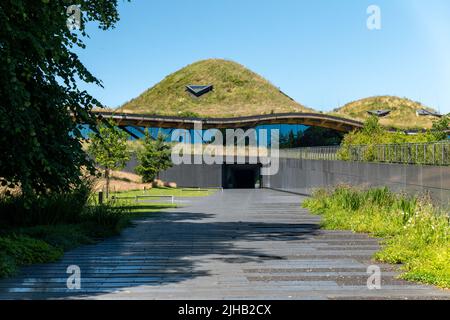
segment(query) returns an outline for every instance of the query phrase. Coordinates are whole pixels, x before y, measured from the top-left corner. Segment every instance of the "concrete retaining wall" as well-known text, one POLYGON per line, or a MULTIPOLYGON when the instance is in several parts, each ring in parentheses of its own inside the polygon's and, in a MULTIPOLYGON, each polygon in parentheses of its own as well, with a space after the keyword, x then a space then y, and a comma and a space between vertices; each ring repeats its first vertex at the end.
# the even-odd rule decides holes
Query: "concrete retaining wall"
POLYGON ((344 184, 372 187, 386 186, 395 191, 403 191, 412 194, 428 192, 432 198, 441 204, 450 204, 450 167, 424 166, 393 164, 365 163, 354 162, 311 160, 280 159, 280 169, 277 175, 263 178, 264 187, 297 193, 311 195, 314 189, 321 187, 329 187, 344 184))
POLYGON ((222 165, 181 165, 179 166, 175 166, 164 172, 160 174, 160 178, 164 181, 176 182, 178 186, 183 187, 213 188, 218 188, 222 187, 222 165))
MULTIPOLYGON (((161 173, 160 177, 163 181, 170 182, 176 182, 179 187, 210 188, 218 188, 222 187, 222 165, 185 165, 175 166, 161 173)), ((134 156, 123 171, 133 173, 137 165, 137 161, 134 156)))
MULTIPOLYGON (((423 193, 428 192, 436 202, 445 205, 450 204, 450 167, 427 166, 392 164, 367 163, 336 161, 285 159, 280 159, 280 170, 276 176, 263 177, 262 183, 263 187, 307 195, 311 195, 314 190, 321 187, 330 187, 342 184, 347 184, 357 186, 373 187, 386 186, 394 191, 407 192, 411 194, 423 193)), ((160 178, 165 181, 175 182, 181 187, 223 187, 223 174, 222 165, 179 165, 161 173, 160 178)), ((133 172, 137 162, 132 159, 125 170, 129 172, 133 172)))

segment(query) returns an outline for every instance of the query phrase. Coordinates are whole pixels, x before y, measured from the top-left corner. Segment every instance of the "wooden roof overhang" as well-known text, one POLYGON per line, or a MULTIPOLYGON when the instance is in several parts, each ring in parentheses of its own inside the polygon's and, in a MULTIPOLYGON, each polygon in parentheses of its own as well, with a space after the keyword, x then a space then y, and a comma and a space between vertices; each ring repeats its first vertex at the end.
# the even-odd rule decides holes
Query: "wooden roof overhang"
POLYGON ((262 125, 291 124, 298 124, 310 126, 315 126, 332 129, 343 132, 349 132, 363 127, 363 123, 348 119, 317 113, 297 113, 275 114, 262 115, 231 118, 186 118, 169 116, 147 115, 120 113, 105 112, 97 111, 96 114, 105 119, 113 119, 119 126, 152 127, 171 129, 194 129, 194 124, 201 124, 203 129, 224 129, 253 128, 262 125))

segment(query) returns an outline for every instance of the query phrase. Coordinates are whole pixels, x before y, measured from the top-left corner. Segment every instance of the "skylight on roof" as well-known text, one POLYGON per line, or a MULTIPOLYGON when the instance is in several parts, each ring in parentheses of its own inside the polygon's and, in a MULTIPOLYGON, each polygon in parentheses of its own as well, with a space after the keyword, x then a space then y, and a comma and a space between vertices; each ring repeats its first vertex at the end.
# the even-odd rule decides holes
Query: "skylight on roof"
POLYGON ((427 116, 442 117, 442 115, 438 113, 430 111, 425 109, 420 109, 422 110, 417 110, 417 112, 416 112, 418 116, 427 116))
POLYGON ((367 112, 369 113, 367 114, 373 115, 379 117, 383 117, 388 116, 391 112, 391 110, 372 110, 367 112))
POLYGON ((208 93, 214 89, 213 85, 188 85, 187 87, 186 85, 186 90, 190 93, 196 97, 200 97, 208 93))

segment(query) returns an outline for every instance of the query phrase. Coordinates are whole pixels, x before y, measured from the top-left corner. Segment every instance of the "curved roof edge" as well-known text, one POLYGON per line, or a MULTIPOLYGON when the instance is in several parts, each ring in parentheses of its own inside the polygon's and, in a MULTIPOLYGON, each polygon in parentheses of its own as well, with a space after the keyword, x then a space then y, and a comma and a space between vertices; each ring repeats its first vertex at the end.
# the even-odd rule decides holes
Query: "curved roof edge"
POLYGON ((99 111, 95 111, 96 114, 105 119, 111 119, 117 122, 121 126, 157 127, 164 128, 193 129, 195 124, 201 123, 204 129, 210 129, 214 128, 221 129, 245 128, 246 127, 251 128, 259 125, 282 124, 300 124, 312 126, 317 126, 332 129, 343 132, 349 132, 363 127, 363 123, 358 121, 319 113, 296 113, 274 114, 251 116, 232 118, 188 118, 169 116, 148 115, 99 111))

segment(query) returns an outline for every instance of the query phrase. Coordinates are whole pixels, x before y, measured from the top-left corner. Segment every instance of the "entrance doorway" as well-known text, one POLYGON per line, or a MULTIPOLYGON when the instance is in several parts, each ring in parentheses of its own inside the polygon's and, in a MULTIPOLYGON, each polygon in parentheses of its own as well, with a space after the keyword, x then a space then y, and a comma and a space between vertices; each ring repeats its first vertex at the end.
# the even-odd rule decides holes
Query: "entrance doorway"
POLYGON ((253 189, 260 188, 261 184, 261 165, 253 165, 246 164, 242 165, 223 165, 223 187, 226 189, 253 189))

